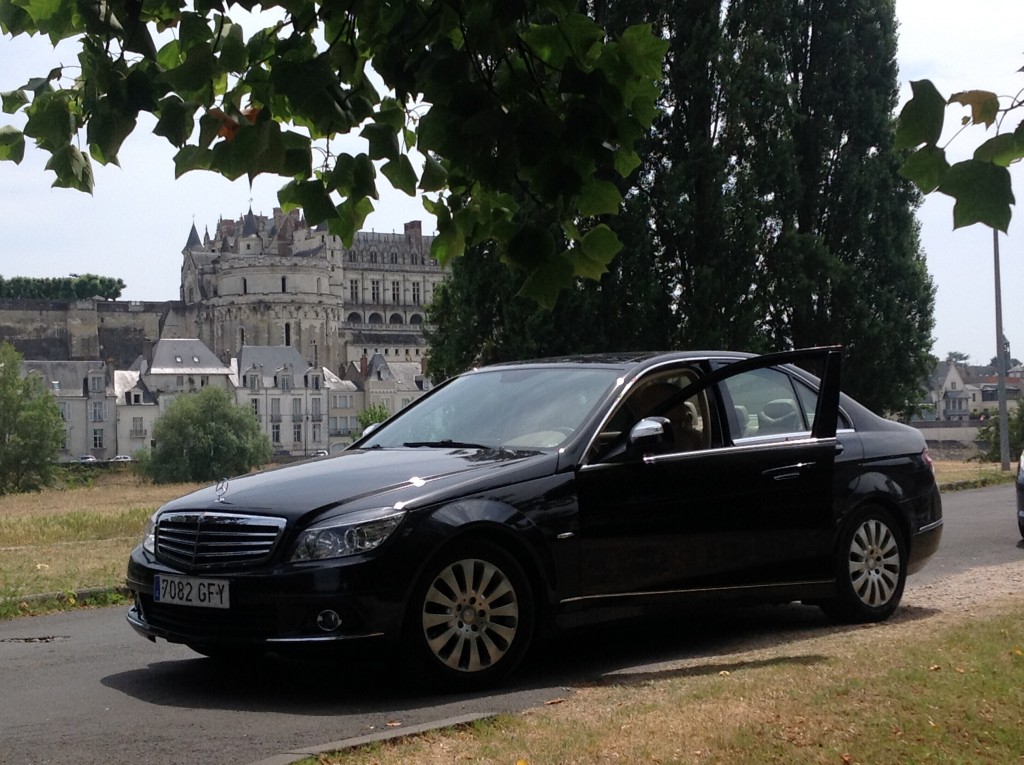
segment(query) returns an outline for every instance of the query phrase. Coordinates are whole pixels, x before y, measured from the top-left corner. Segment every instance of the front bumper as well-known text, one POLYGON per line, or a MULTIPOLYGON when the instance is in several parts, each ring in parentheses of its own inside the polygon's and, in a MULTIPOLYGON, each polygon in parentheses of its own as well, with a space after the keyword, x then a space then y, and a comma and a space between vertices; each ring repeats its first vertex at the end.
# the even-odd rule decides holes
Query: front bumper
POLYGON ((398 572, 391 569, 386 577, 380 560, 348 559, 268 567, 259 571, 187 572, 166 567, 140 546, 134 550, 129 561, 126 583, 134 600, 126 615, 129 625, 146 638, 203 646, 228 645, 271 648, 284 645, 317 644, 373 638, 397 638, 401 629, 403 594, 398 572), (154 576, 197 576, 228 581, 230 588, 230 609, 212 608, 156 602, 153 597, 154 576), (338 618, 323 618, 324 612, 333 612, 338 618))

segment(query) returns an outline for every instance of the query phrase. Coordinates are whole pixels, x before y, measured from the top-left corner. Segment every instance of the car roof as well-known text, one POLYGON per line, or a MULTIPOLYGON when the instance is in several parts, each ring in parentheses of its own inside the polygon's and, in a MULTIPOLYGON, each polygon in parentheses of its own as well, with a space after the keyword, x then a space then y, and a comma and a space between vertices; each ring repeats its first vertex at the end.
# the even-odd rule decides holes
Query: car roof
POLYGON ((505 368, 593 366, 608 367, 639 371, 668 362, 713 358, 738 360, 755 356, 758 354, 732 351, 712 350, 687 350, 683 351, 644 351, 570 355, 499 363, 480 367, 471 371, 497 370, 505 368))

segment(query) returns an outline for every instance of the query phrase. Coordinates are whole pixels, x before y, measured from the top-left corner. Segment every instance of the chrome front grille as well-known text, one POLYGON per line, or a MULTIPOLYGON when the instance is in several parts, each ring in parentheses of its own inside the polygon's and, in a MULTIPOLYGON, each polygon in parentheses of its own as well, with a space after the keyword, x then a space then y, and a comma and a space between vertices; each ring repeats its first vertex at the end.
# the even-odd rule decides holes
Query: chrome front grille
POLYGON ((166 564, 190 570, 230 567, 249 567, 261 564, 270 558, 286 525, 284 518, 245 515, 217 512, 170 512, 159 516, 155 537, 157 559, 166 564))

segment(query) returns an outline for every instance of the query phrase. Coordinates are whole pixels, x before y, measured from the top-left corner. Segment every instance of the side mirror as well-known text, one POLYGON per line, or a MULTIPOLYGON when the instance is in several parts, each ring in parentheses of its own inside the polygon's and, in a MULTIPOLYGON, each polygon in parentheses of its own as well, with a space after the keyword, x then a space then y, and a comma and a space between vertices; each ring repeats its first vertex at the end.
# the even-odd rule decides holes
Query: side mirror
POLYGON ((672 426, 670 420, 664 417, 654 416, 642 419, 631 428, 628 438, 628 450, 631 454, 658 453, 670 450, 674 443, 672 432, 672 426))

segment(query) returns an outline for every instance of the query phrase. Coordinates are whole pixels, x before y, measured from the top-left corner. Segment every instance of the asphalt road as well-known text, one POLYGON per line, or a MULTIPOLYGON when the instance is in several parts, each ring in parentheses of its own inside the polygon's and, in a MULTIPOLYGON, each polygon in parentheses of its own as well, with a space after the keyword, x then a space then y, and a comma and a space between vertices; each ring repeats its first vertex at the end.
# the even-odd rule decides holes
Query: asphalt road
MULTIPOLYGON (((498 692, 467 696, 434 696, 407 689, 393 673, 387 656, 355 656, 331 662, 303 662, 271 659, 243 670, 221 668, 184 647, 140 639, 126 624, 122 606, 0 622, 0 763, 7 765, 144 763, 148 765, 208 763, 287 763, 298 757, 288 752, 308 752, 355 737, 406 731, 437 722, 498 712, 517 712, 568 695, 573 687, 602 682, 639 682, 669 674, 672 660, 734 652, 748 646, 787 642, 830 628, 816 608, 794 606, 719 612, 670 623, 623 626, 569 635, 536 651, 510 686, 498 692)), ((973 567, 1024 560, 1015 520, 1013 486, 1002 486, 944 495, 946 526, 941 549, 925 570, 909 580, 907 589, 938 584, 945 577, 973 567)))

